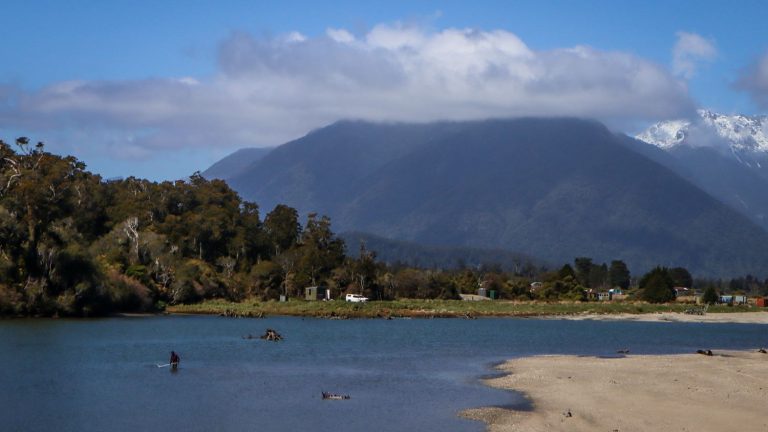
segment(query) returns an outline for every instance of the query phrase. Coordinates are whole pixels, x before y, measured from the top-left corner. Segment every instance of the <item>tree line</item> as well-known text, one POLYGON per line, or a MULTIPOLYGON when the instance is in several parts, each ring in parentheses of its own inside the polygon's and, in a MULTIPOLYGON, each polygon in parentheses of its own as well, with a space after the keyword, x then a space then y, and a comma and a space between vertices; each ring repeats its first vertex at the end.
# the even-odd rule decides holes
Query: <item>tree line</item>
MULTIPOLYGON (((599 264, 586 257, 576 258, 572 264, 553 271, 531 265, 515 266, 515 271, 504 272, 497 268, 424 269, 381 263, 365 245, 349 257, 344 243, 332 230, 329 217, 311 213, 302 221, 296 209, 279 204, 262 218, 258 205, 241 199, 224 181, 204 179, 198 172, 186 180, 157 182, 134 178, 109 181, 87 171, 84 164, 72 156, 58 156, 45 151, 45 146, 21 137, 13 145, 0 141, 0 315, 83 316, 107 314, 116 311, 161 311, 166 304, 189 303, 211 298, 275 300, 281 296, 302 297, 305 286, 327 286, 335 299, 348 292, 361 293, 376 301, 398 298, 457 299, 461 293, 475 293, 481 285, 501 298, 540 300, 583 300, 588 289, 627 288, 633 283, 628 267, 620 260, 599 264), (541 281, 537 289, 532 289, 531 282, 541 281)), ((691 276, 683 269, 659 269, 656 275, 639 280, 642 292, 649 286, 692 286, 691 276)), ((766 284, 750 277, 730 284, 765 291, 766 284)))

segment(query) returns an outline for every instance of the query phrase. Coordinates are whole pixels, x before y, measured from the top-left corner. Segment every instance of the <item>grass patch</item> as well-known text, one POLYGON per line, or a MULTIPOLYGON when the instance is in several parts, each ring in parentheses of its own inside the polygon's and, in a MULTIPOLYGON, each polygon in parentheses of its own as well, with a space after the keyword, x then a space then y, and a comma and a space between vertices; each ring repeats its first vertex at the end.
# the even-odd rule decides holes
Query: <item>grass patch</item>
MULTIPOLYGON (((561 316, 587 314, 634 314, 672 312, 683 312, 692 306, 684 304, 653 304, 638 302, 555 302, 478 301, 401 299, 393 301, 371 301, 367 303, 353 303, 340 300, 330 301, 309 301, 293 299, 287 302, 268 301, 264 302, 254 301, 232 302, 221 300, 211 300, 193 304, 168 306, 167 311, 171 313, 185 314, 210 314, 226 316, 259 317, 272 315, 321 317, 334 319, 355 318, 376 318, 399 317, 429 318, 446 317, 510 317, 561 316)), ((735 312, 744 312, 757 310, 748 306, 734 306, 717 305, 709 307, 708 313, 735 312)))

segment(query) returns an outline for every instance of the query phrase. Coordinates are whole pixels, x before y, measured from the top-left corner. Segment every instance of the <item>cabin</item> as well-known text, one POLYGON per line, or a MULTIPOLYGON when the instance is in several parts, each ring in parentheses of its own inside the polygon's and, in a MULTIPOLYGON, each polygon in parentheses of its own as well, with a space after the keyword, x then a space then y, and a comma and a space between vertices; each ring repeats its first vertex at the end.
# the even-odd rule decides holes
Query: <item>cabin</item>
POLYGON ((628 296, 628 295, 624 293, 621 287, 616 287, 609 289, 608 292, 610 295, 609 300, 614 301, 619 301, 626 300, 628 296))
POLYGON ((311 301, 324 300, 331 300, 330 295, 330 290, 325 287, 317 286, 311 286, 305 288, 305 300, 311 301))
POLYGON ((496 299, 497 297, 497 291, 495 290, 490 290, 486 288, 482 287, 478 288, 476 296, 484 297, 492 299, 496 299))
POLYGON ((747 304, 748 300, 746 295, 720 295, 719 299, 719 303, 726 304, 736 305, 740 305, 747 304))

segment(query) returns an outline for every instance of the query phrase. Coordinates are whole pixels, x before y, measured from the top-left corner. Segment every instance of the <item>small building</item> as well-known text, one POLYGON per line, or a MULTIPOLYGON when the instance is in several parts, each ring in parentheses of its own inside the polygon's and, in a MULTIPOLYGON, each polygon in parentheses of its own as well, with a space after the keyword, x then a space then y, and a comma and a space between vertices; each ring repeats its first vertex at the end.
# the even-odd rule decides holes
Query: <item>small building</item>
POLYGON ((755 305, 758 307, 768 307, 768 298, 764 297, 759 297, 755 299, 755 305))
POLYGON ((305 300, 313 301, 322 300, 330 300, 330 290, 325 287, 317 286, 311 286, 305 288, 305 300))
POLYGON ((481 296, 473 294, 459 294, 461 299, 465 301, 491 301, 491 299, 485 296, 481 296))
POLYGON ((608 292, 598 292, 597 295, 597 300, 600 301, 608 301, 612 300, 613 295, 610 291, 608 292))
POLYGON ((488 297, 488 291, 486 290, 487 289, 482 287, 477 290, 477 295, 480 296, 484 297, 488 297))
POLYGON ((743 295, 720 295, 719 302, 723 304, 740 305, 747 304, 748 300, 747 301, 747 296, 743 295))

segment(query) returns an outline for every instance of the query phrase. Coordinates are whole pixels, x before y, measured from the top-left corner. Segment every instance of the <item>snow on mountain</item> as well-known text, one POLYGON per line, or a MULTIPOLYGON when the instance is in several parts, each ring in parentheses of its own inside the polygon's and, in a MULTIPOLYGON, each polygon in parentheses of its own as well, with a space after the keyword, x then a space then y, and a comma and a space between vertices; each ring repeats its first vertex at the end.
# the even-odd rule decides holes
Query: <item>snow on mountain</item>
POLYGON ((687 120, 671 120, 659 122, 651 126, 645 131, 637 135, 636 138, 647 143, 655 145, 663 149, 668 149, 684 142, 691 122, 687 120))
POLYGON ((694 129, 703 133, 709 133, 726 141, 732 152, 741 154, 748 153, 768 153, 768 116, 723 115, 707 110, 698 110, 698 118, 691 120, 670 120, 656 123, 640 134, 636 135, 637 139, 659 147, 666 150, 682 144, 697 146, 703 144, 695 142, 690 138, 694 129))

